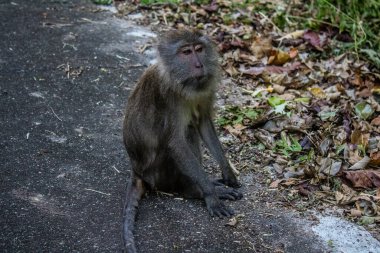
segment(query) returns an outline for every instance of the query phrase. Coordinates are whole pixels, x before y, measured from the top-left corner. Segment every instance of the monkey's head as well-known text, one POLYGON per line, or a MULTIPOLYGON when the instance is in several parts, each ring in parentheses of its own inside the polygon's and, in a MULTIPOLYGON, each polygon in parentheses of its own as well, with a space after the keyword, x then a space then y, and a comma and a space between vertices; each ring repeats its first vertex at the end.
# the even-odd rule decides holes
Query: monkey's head
POLYGON ((206 36, 196 30, 184 30, 174 30, 167 33, 161 40, 158 46, 159 59, 159 67, 162 73, 169 76, 170 81, 173 83, 171 88, 185 95, 188 95, 209 90, 215 85, 216 81, 219 77, 219 72, 218 55, 213 45, 213 42, 206 36))

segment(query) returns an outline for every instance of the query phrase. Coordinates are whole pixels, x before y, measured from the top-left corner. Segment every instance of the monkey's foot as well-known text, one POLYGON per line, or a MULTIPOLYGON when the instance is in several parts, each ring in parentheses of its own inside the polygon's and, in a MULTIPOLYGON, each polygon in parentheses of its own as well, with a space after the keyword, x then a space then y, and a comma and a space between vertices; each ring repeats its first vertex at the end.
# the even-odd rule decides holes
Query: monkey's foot
POLYGON ((215 186, 216 194, 219 198, 220 199, 237 200, 241 199, 243 196, 243 194, 237 190, 232 188, 230 188, 224 185, 220 186, 215 186))
POLYGON ((224 205, 225 204, 218 199, 213 197, 206 198, 208 197, 205 198, 207 208, 211 216, 216 216, 220 218, 227 217, 231 217, 233 214, 234 216, 234 211, 228 207, 224 205))
POLYGON ((213 184, 216 186, 223 186, 223 185, 235 188, 239 188, 243 185, 237 181, 236 176, 235 178, 229 179, 222 179, 224 178, 215 180, 214 179, 213 184))

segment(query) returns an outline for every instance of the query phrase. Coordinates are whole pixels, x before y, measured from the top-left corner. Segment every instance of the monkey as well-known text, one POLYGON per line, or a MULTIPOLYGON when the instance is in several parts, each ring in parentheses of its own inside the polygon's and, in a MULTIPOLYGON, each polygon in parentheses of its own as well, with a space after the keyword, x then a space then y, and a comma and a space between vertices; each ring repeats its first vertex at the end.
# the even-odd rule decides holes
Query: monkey
POLYGON ((169 31, 162 37, 157 46, 158 56, 157 63, 147 68, 139 80, 128 100, 125 114, 123 130, 123 139, 132 167, 131 174, 127 188, 126 202, 124 210, 123 230, 124 246, 127 252, 132 253, 136 252, 133 234, 133 229, 138 203, 147 190, 155 190, 178 193, 187 198, 203 198, 210 216, 231 217, 235 212, 224 204, 221 199, 237 200, 242 198, 242 193, 235 189, 241 186, 226 157, 212 121, 213 113, 213 107, 217 85, 221 78, 220 69, 218 62, 218 54, 210 38, 196 30, 183 29, 169 31), (218 163, 222 173, 222 179, 214 181, 209 179, 202 167, 201 139, 218 163))

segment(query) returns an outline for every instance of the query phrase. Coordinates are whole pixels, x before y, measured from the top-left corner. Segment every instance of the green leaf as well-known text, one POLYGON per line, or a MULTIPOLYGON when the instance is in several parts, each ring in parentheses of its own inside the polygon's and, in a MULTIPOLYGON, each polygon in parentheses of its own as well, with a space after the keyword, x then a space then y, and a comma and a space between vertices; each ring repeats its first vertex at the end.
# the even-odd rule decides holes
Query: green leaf
POLYGON ((298 98, 294 99, 295 102, 299 102, 308 103, 310 102, 310 98, 308 97, 300 97, 302 98, 298 98))
POLYGON ((365 54, 379 69, 380 67, 380 53, 377 52, 371 49, 361 49, 360 52, 365 54))
POLYGON ((358 223, 361 225, 366 225, 373 224, 375 223, 375 219, 374 217, 364 216, 362 217, 361 218, 358 223))
POLYGON ((112 4, 113 0, 92 0, 93 3, 101 5, 108 5, 112 4))
POLYGON ((373 113, 374 111, 370 105, 363 101, 355 105, 355 112, 360 118, 365 120, 370 117, 373 113))
POLYGON ((277 106, 285 103, 285 100, 281 98, 276 96, 273 96, 268 98, 268 102, 270 106, 275 107, 277 106))
POLYGON ((334 118, 336 115, 336 111, 332 110, 334 111, 320 111, 318 114, 318 115, 321 119, 323 121, 329 120, 330 118, 330 120, 334 118))
POLYGON ((285 114, 286 103, 282 104, 279 105, 274 107, 274 112, 280 114, 285 114))
POLYGON ((302 151, 302 146, 299 144, 298 140, 297 140, 291 136, 290 135, 291 143, 291 147, 290 145, 291 151, 295 152, 299 152, 302 151))

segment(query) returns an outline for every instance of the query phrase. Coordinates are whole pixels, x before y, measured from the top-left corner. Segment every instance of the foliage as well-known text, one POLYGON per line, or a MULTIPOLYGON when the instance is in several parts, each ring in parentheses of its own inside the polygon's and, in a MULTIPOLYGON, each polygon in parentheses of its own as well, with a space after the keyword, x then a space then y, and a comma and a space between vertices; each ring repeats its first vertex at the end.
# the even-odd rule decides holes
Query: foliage
POLYGON ((262 110, 255 109, 250 107, 226 106, 226 107, 223 113, 223 116, 217 118, 217 123, 219 126, 234 125, 246 123, 249 121, 252 121, 258 118, 258 117, 262 111, 262 110))
POLYGON ((111 0, 92 0, 93 3, 101 5, 108 5, 112 4, 113 1, 111 0))
MULTIPOLYGON (((364 1, 358 0, 316 0, 314 1, 308 1, 308 10, 303 14, 299 12, 295 12, 290 18, 300 19, 298 18, 303 17, 308 21, 304 24, 310 28, 314 28, 328 25, 329 26, 338 28, 340 33, 347 31, 353 39, 352 48, 359 54, 367 58, 380 69, 380 1, 376 0, 368 0, 364 1)), ((283 22, 278 18, 277 22, 282 26, 283 22)))

